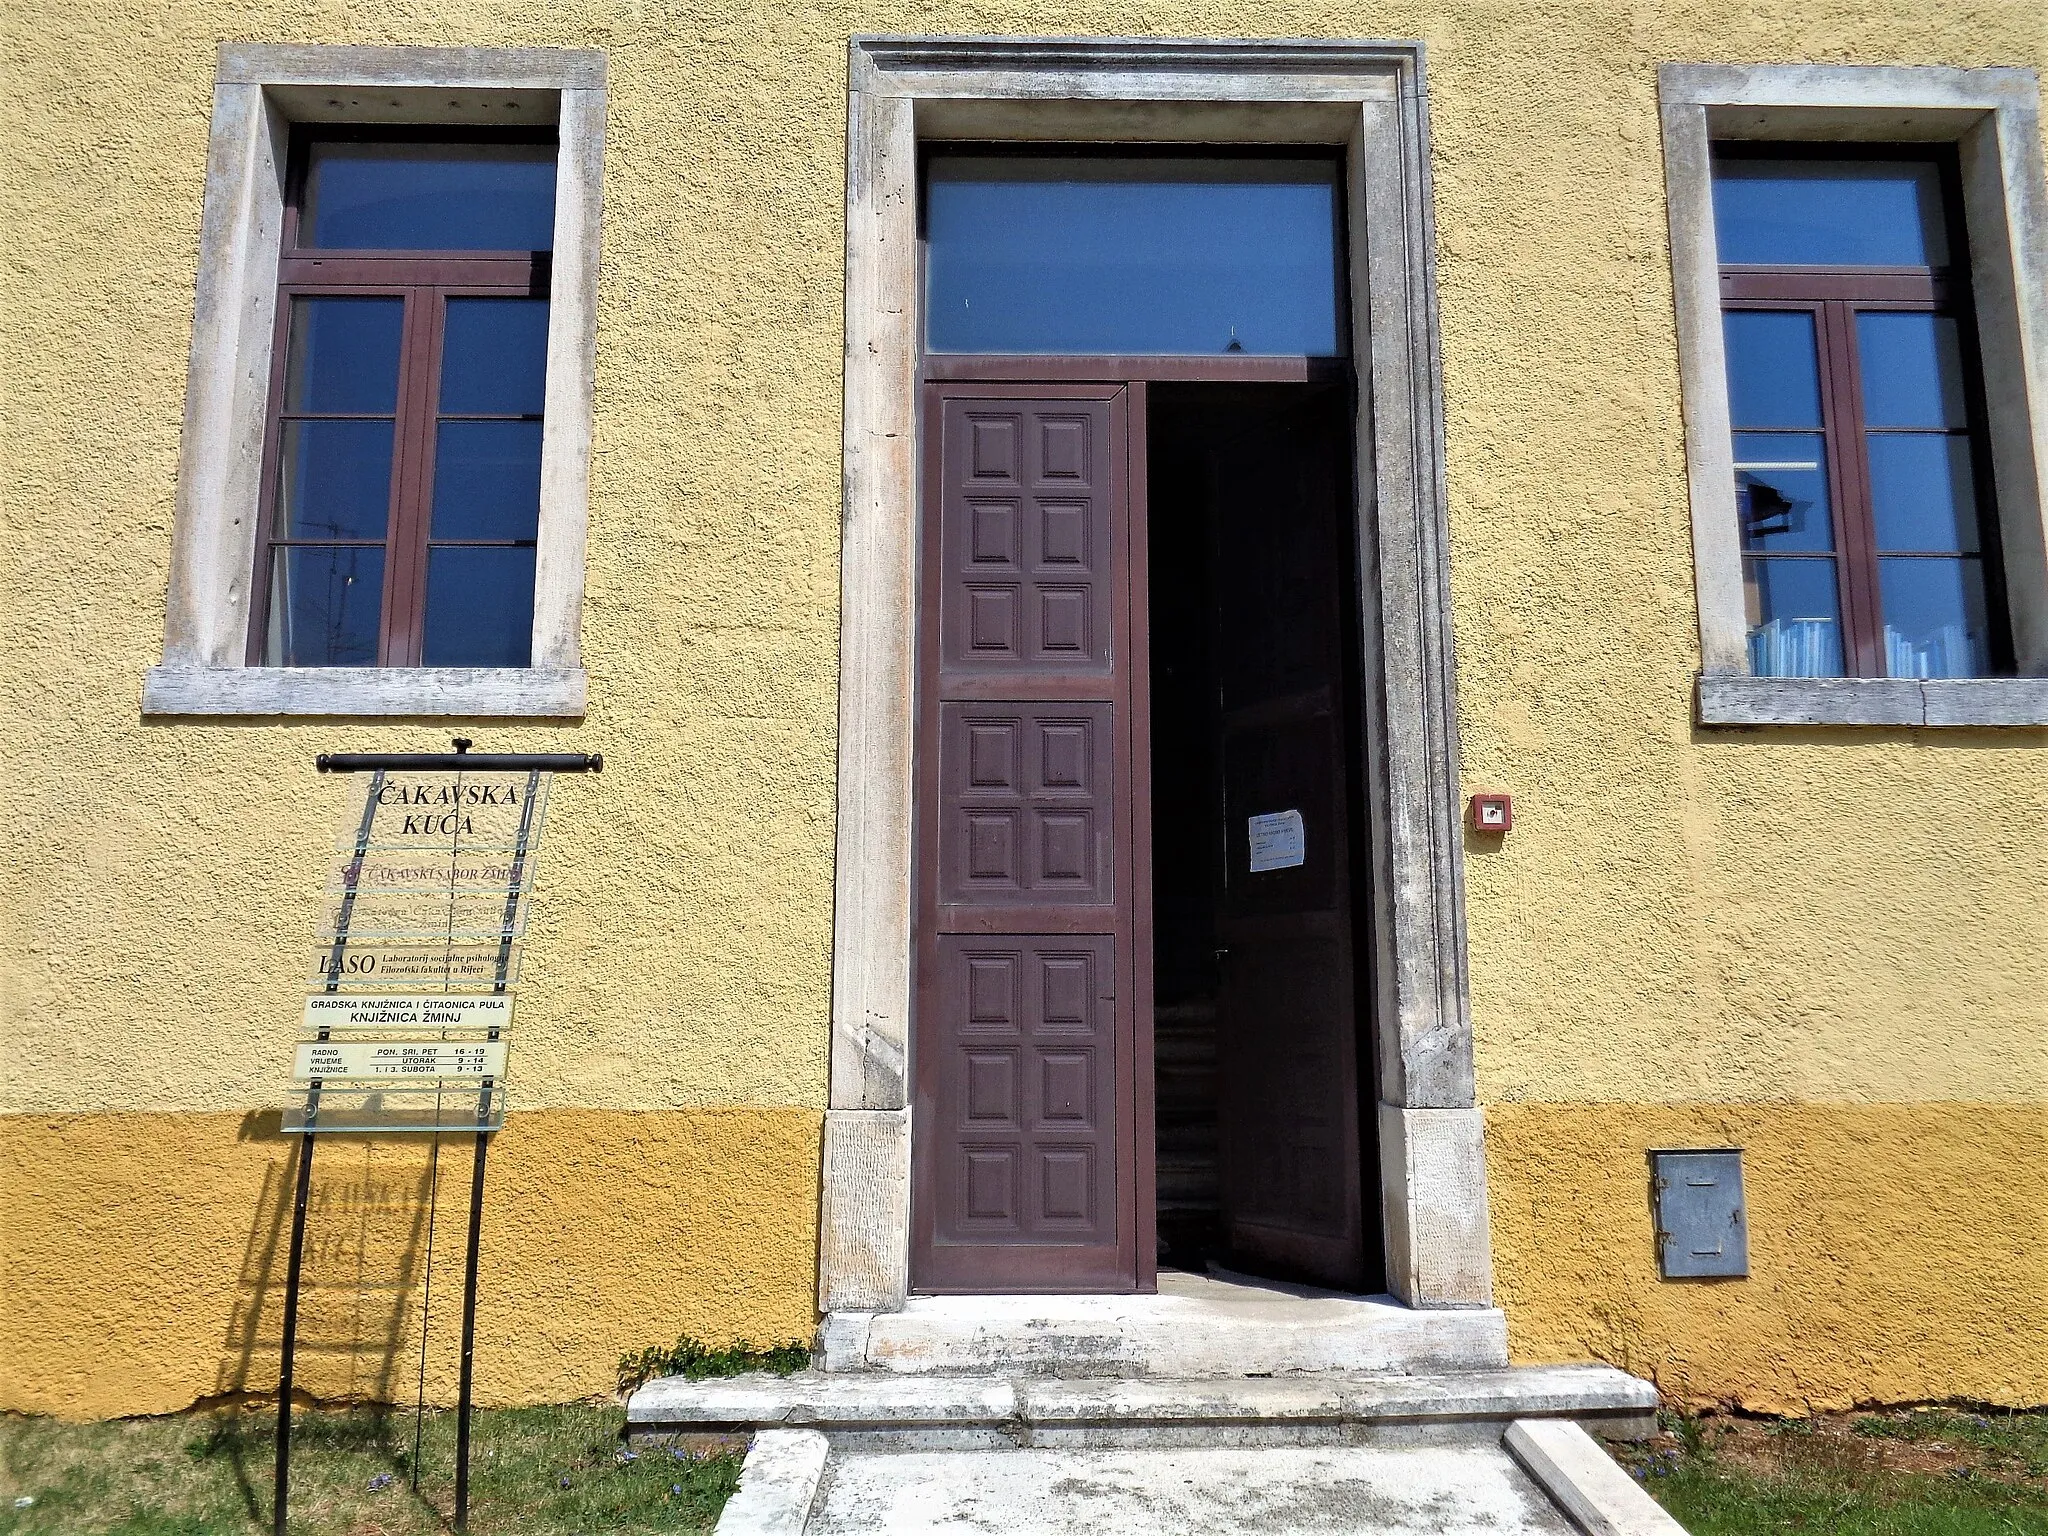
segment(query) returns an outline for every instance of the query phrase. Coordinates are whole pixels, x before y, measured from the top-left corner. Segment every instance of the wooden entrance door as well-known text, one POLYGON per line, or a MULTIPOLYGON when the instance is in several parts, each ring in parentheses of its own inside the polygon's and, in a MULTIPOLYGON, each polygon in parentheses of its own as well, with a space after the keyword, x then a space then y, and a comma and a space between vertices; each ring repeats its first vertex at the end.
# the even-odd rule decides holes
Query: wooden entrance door
POLYGON ((1135 537, 1131 390, 1121 385, 940 384, 927 387, 917 783, 918 917, 913 1130, 912 1287, 925 1292, 1128 1291, 1151 1285, 1150 1170, 1149 1064, 1140 1051, 1141 994, 1146 837, 1143 627, 1143 536, 1135 537))
POLYGON ((1231 1254, 1249 1266, 1351 1290, 1377 1283, 1377 1231, 1368 1234, 1361 1166, 1359 1011, 1351 896, 1357 832, 1345 642, 1345 572, 1353 557, 1344 512, 1349 490, 1342 393, 1330 389, 1263 410, 1243 401, 1217 417, 1207 450, 1216 508, 1216 616, 1227 855, 1218 914, 1220 981, 1217 1013, 1222 1215, 1231 1254))

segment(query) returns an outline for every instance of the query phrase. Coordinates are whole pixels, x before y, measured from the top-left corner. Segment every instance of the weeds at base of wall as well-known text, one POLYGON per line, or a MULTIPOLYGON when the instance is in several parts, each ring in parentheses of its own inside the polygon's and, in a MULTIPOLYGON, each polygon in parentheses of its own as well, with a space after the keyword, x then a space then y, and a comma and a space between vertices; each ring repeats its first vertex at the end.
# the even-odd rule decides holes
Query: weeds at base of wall
POLYGON ((2035 1536, 2048 1530, 2048 1414, 1958 1404, 1910 1408, 1820 1413, 1805 1418, 1763 1419, 1725 1414, 1661 1413, 1659 1434, 1651 1441, 1613 1450, 1617 1460, 1696 1536, 1761 1536, 1795 1532, 1829 1536, 2035 1536))
POLYGON ((626 1393, 654 1378, 679 1375, 691 1380, 730 1376, 759 1371, 785 1376, 809 1367, 812 1356, 811 1348, 800 1340, 760 1347, 743 1340, 718 1349, 685 1335, 672 1346, 655 1346, 621 1355, 618 1364, 618 1389, 626 1393))

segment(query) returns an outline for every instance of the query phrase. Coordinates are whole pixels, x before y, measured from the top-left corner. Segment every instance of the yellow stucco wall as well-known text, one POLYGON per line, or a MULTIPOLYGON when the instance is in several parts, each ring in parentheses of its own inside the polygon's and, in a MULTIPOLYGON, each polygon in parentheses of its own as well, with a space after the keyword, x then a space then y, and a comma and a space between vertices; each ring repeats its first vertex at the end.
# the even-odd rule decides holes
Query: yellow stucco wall
POLYGON ((443 725, 142 723, 138 681, 159 653, 214 50, 219 40, 604 46, 611 62, 585 647, 592 704, 580 726, 469 729, 493 747, 602 750, 607 774, 558 786, 521 1002, 515 1105, 492 1211, 533 1240, 496 1242, 487 1392, 562 1397, 602 1386, 617 1350, 690 1328, 709 1336, 783 1331, 806 1322, 829 981, 837 600, 844 44, 849 32, 1421 36, 1428 44, 1466 779, 1516 792, 1516 832, 1468 861, 1473 1005, 1494 1183, 1497 1272, 1523 1358, 1654 1348, 1630 1361, 1704 1394, 2048 1397, 2042 1341, 2016 1335, 2013 1378, 1986 1376, 1977 1349, 2045 1261, 2037 1233, 2006 1293, 1948 1256, 1984 1253, 2048 1101, 2048 772, 2043 733, 1696 732, 1687 695, 1697 649, 1653 72, 1664 59, 2048 64, 2039 0, 1935 8, 1910 0, 1330 4, 1328 0, 815 5, 315 0, 34 0, 0 10, 12 88, 0 96, 1 399, 6 413, 0 756, 9 841, 0 868, 0 1231, 14 1347, 0 1405, 76 1413, 157 1411, 214 1391, 280 1155, 244 1118, 277 1103, 326 840, 349 790, 310 773, 318 751, 439 747, 443 725), (1640 1149, 1686 1125, 1694 1101, 1754 1144, 1758 1279, 1742 1290, 1662 1289, 1647 1273, 1640 1149), (1860 1145, 1873 1124, 1920 1185, 1941 1169, 1942 1219, 1906 1220, 1912 1202, 1815 1167, 1860 1145), (1844 1284, 1861 1324, 1815 1329, 1796 1297, 1844 1284), (1583 1229, 1609 1233, 1615 1269, 1589 1275, 1583 1229), (96 1360, 109 1348, 154 1360, 129 1383, 96 1360), (1901 1265, 1926 1282, 1908 1296, 1885 1282, 1901 1265), (1773 1227, 1803 1209, 1811 1242, 1773 1227))

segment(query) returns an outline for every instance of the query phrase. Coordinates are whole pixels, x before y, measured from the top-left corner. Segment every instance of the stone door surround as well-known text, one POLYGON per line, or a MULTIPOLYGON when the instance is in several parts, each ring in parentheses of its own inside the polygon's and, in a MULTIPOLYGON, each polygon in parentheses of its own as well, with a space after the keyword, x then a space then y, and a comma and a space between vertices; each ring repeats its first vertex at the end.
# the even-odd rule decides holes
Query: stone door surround
POLYGON ((1411 1307, 1489 1306, 1491 1254, 1466 971, 1441 393, 1421 43, 859 37, 850 42, 839 752, 830 1093, 824 1136, 819 1301, 824 1312, 899 1310, 908 1295, 910 1140, 907 1058, 912 980, 912 813, 920 337, 917 158, 920 140, 1313 144, 1345 150, 1353 349, 1359 365, 1358 498, 1364 626, 1367 807, 1373 852, 1376 1074, 1389 1288, 1411 1307))

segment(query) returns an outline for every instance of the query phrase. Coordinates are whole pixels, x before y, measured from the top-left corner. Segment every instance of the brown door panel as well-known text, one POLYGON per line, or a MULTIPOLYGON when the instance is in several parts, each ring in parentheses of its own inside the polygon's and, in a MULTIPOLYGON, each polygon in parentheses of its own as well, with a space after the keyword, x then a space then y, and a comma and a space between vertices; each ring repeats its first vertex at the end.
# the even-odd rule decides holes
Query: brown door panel
POLYGON ((1132 767, 1143 745, 1132 694, 1131 551, 1130 440, 1125 390, 1112 386, 933 385, 926 393, 926 482, 917 781, 918 912, 913 1125, 912 1286, 919 1291, 1130 1291, 1140 1284, 1143 1250, 1135 1206, 1145 1148, 1138 1146, 1134 838, 1144 834, 1132 767))

